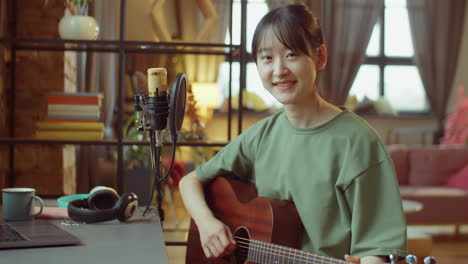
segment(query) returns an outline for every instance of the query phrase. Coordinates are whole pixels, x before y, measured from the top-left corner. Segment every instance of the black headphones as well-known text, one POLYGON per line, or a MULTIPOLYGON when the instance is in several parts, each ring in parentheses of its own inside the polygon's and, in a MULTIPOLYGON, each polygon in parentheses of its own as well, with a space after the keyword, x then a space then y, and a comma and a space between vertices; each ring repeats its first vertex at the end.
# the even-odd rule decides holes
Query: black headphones
POLYGON ((68 204, 68 214, 71 219, 77 222, 86 223, 93 223, 114 220, 112 219, 117 219, 120 221, 127 221, 133 214, 138 205, 138 199, 136 193, 127 193, 119 197, 117 193, 112 189, 106 189, 93 192, 92 191, 87 199, 80 199, 72 201, 68 204))

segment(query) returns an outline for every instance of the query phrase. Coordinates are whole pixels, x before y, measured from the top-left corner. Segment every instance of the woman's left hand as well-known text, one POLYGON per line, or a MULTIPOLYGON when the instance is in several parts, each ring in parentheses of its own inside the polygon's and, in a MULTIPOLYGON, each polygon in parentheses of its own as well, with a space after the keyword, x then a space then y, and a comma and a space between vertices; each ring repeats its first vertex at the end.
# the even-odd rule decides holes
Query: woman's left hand
POLYGON ((344 257, 346 261, 356 263, 360 263, 360 258, 358 257, 351 256, 347 254, 346 253, 344 257))
POLYGON ((385 262, 383 258, 378 256, 369 256, 361 257, 363 258, 353 256, 346 254, 345 255, 345 260, 349 262, 360 264, 384 264, 385 262))

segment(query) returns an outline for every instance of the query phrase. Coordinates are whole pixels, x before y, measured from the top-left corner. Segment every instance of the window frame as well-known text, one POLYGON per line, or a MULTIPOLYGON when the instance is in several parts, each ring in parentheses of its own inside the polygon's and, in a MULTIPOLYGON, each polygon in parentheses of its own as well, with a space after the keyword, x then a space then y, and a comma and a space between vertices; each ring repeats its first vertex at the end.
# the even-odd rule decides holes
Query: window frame
MULTIPOLYGON (((385 66, 417 66, 416 62, 414 61, 414 57, 401 57, 385 56, 385 15, 386 5, 381 11, 378 19, 376 23, 380 23, 379 49, 379 54, 370 56, 366 54, 366 58, 360 67, 364 65, 371 65, 379 67, 379 95, 385 98, 385 66)), ((421 111, 397 111, 398 115, 409 116, 431 116, 430 105, 429 105, 428 109, 421 111)), ((426 95, 426 101, 427 99, 427 93, 426 95)), ((424 90, 425 94, 427 92, 424 90)))

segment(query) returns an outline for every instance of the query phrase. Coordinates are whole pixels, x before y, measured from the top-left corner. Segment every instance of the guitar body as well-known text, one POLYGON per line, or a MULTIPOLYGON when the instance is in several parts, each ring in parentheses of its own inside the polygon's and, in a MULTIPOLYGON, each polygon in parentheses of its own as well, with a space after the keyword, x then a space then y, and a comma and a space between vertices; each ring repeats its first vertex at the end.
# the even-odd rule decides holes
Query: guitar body
MULTIPOLYGON (((292 248, 299 248, 301 244, 303 233, 303 229, 301 221, 296 209, 291 202, 270 199, 258 197, 256 189, 253 185, 221 177, 216 177, 216 179, 204 186, 206 201, 216 217, 228 226, 236 237, 243 237, 277 244, 292 248)), ((233 256, 227 258, 212 260, 207 260, 201 247, 199 234, 196 226, 192 219, 189 231, 186 259, 186 263, 196 264, 205 263, 235 263, 239 264, 244 263, 245 259, 248 249, 240 249, 238 240, 238 248, 233 256)))

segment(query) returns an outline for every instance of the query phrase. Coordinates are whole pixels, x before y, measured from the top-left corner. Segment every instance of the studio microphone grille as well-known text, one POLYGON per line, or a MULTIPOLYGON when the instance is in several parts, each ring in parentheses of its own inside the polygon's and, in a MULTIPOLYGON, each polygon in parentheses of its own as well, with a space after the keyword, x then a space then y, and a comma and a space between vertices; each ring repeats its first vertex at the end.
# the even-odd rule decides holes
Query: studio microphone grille
POLYGON ((147 75, 148 81, 148 95, 149 97, 153 97, 166 96, 167 94, 167 72, 165 68, 149 68, 147 71, 148 77, 147 75))

